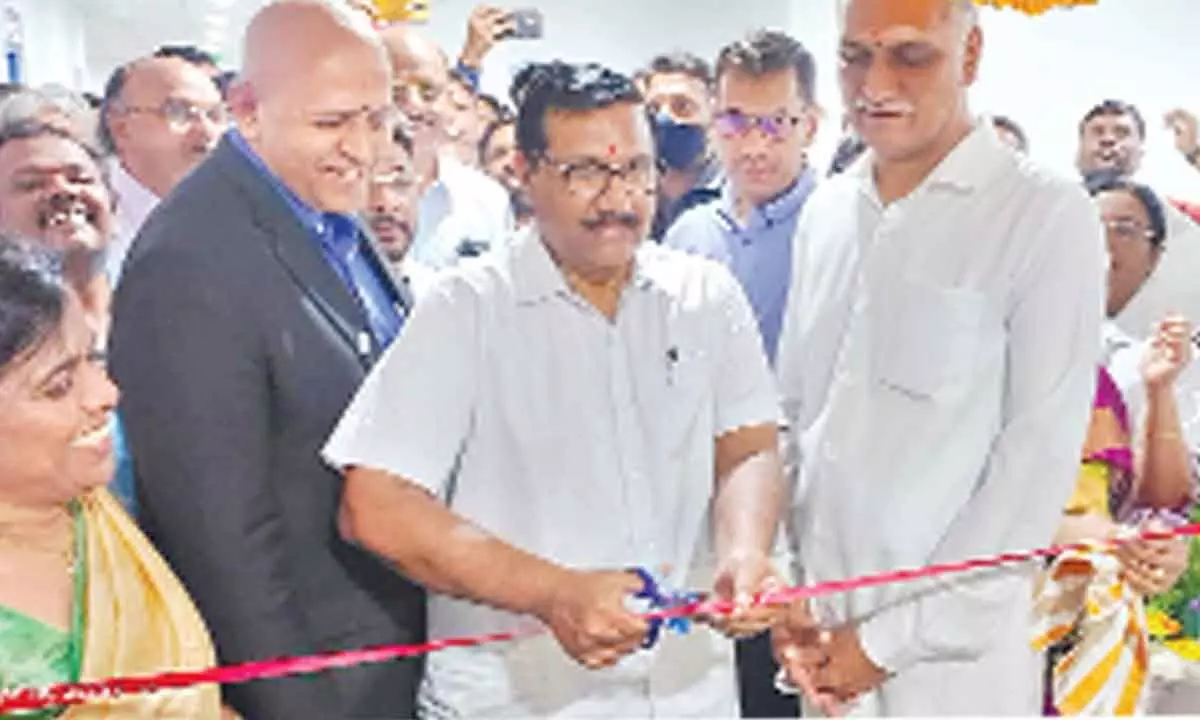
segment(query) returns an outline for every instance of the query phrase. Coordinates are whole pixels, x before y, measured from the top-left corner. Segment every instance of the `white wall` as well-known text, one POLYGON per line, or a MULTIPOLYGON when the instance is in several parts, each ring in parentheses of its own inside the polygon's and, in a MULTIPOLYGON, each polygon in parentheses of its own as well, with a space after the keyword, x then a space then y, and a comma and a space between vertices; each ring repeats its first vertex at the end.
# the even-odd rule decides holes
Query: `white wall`
MULTIPOLYGON (((1162 119, 1167 110, 1180 104, 1200 113, 1200 84, 1196 80, 1200 59, 1200 43, 1194 42, 1196 28, 1200 28, 1200 3, 1196 0, 1100 0, 1097 6, 1052 12, 1036 18, 1011 11, 984 12, 985 48, 980 80, 971 97, 975 111, 1008 114, 1018 121, 1029 133, 1033 156, 1066 172, 1073 172, 1077 121, 1096 101, 1111 97, 1133 102, 1143 111, 1148 123, 1147 156, 1141 178, 1162 191, 1177 197, 1200 199, 1200 174, 1187 166, 1174 150, 1162 119)), ((836 53, 837 33, 833 0, 791 0, 790 29, 815 51, 819 64, 818 96, 829 113, 817 155, 824 158, 835 135, 842 102, 836 85, 836 53)))
MULTIPOLYGON (((545 22, 545 38, 539 41, 509 41, 499 44, 485 62, 483 82, 484 90, 499 97, 506 97, 511 73, 525 61, 560 58, 579 61, 597 60, 629 73, 640 67, 656 53, 677 48, 693 52, 712 60, 721 45, 749 29, 763 25, 785 27, 788 21, 787 0, 585 0, 542 0, 538 2, 513 2, 510 6, 536 6, 542 11, 545 22)), ((466 20, 476 0, 434 0, 428 31, 454 58, 466 37, 466 20)))
POLYGON ((84 22, 81 15, 69 0, 3 0, 3 5, 16 6, 23 20, 24 51, 23 80, 31 84, 57 83, 77 89, 87 83, 88 73, 84 22))

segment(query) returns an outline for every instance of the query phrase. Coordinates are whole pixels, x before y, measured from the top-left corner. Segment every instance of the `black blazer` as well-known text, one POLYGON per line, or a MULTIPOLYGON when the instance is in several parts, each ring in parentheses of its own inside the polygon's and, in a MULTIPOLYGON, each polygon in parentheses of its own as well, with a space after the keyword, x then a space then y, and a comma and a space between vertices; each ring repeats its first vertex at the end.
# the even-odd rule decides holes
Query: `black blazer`
MULTIPOLYGON (((121 410, 134 458, 142 525, 182 580, 210 627, 222 662, 229 663, 424 639, 424 607, 421 593, 375 557, 341 540, 336 526, 342 479, 323 463, 318 453, 380 350, 366 342, 368 321, 313 239, 275 189, 227 139, 149 217, 135 241, 116 293, 110 351, 112 372, 122 391, 121 410)), ((420 662, 407 661, 224 688, 227 701, 250 720, 413 717, 420 662)), ((404 303, 377 256, 371 255, 383 279, 404 303)))

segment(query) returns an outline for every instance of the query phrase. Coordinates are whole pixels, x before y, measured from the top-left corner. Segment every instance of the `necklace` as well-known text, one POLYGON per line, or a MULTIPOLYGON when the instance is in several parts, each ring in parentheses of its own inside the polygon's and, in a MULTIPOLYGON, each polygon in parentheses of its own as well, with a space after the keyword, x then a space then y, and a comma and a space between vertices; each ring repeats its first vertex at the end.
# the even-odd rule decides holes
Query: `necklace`
POLYGON ((70 530, 67 535, 65 545, 60 537, 53 542, 49 542, 28 537, 21 533, 15 532, 12 526, 0 525, 0 547, 6 547, 32 554, 49 555, 59 557, 65 566, 68 575, 74 575, 78 563, 74 519, 68 511, 66 515, 70 530))

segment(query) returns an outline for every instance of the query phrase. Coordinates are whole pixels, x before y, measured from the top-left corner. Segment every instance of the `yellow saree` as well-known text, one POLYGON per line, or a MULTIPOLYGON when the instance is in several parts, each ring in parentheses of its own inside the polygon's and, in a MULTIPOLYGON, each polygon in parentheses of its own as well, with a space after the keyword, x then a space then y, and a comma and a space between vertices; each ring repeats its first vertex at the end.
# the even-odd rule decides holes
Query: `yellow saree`
MULTIPOLYGON (((214 666, 215 654, 205 624, 178 579, 110 493, 103 488, 82 499, 86 530, 87 580, 81 678, 85 681, 169 671, 205 669, 214 666)), ((186 718, 190 720, 215 720, 221 717, 219 688, 208 686, 97 702, 71 708, 63 717, 72 720, 90 720, 102 718, 186 718)))

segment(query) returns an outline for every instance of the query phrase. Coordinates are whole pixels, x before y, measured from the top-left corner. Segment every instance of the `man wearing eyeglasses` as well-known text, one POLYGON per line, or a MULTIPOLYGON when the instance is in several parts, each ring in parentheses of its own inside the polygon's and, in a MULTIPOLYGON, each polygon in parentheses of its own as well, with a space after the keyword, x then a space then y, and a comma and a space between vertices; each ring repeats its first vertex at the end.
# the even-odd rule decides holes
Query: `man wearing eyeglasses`
POLYGON ((711 258, 727 265, 740 282, 753 307, 768 357, 773 363, 791 276, 791 242, 800 213, 816 181, 807 161, 807 151, 815 135, 818 120, 814 105, 815 64, 811 55, 800 42, 778 31, 759 31, 722 49, 716 67, 716 113, 714 119, 715 144, 727 177, 720 199, 686 212, 667 233, 664 244, 711 258))
MULTIPOLYGON (((750 309, 734 278, 718 264, 662 247, 646 239, 654 207, 656 172, 651 129, 640 94, 630 79, 600 66, 555 63, 530 65, 513 83, 518 106, 518 170, 528 187, 535 220, 531 228, 480 261, 445 272, 417 305, 407 326, 351 404, 325 449, 325 458, 345 472, 342 531, 429 589, 430 635, 437 638, 524 630, 534 619, 549 629, 499 646, 448 649, 427 658, 422 717, 733 717, 737 712, 731 643, 703 626, 638 653, 655 636, 630 601, 648 585, 631 567, 657 575, 663 590, 712 590, 718 597, 746 600, 775 578, 769 559, 782 489, 776 448, 778 413, 774 387, 750 309)), ((774 610, 743 608, 716 626, 734 636, 761 631, 773 620, 774 610)))
POLYGON ((115 70, 107 83, 100 113, 100 138, 105 150, 114 155, 110 171, 117 200, 116 233, 106 261, 110 280, 115 285, 119 280, 123 263, 135 236, 149 213, 213 148, 227 125, 225 109, 218 89, 200 67, 179 57, 166 56, 142 58, 115 70))

